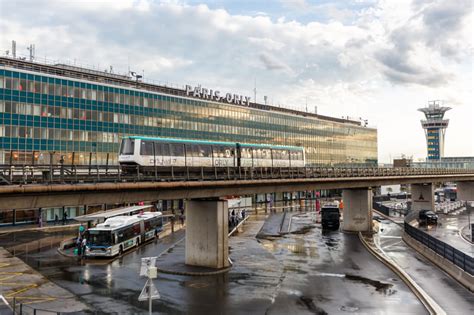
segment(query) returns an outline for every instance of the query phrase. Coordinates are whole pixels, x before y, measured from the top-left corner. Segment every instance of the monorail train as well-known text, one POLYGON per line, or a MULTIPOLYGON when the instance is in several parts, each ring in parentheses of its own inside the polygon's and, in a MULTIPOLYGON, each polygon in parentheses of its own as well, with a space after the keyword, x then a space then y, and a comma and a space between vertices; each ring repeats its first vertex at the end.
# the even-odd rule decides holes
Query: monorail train
POLYGON ((181 167, 272 167, 280 168, 287 167, 305 167, 305 156, 303 147, 237 143, 227 142, 219 142, 192 140, 164 138, 158 138, 131 136, 122 139, 118 161, 121 166, 168 167, 172 166, 181 167))

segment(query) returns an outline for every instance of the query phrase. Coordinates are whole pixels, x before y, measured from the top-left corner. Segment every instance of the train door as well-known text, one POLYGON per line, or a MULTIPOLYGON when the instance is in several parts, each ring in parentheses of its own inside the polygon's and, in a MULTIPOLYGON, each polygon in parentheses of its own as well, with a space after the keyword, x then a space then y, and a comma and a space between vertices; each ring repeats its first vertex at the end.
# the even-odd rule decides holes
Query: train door
POLYGON ((171 160, 170 147, 168 143, 162 143, 161 146, 162 146, 162 150, 163 166, 171 166, 171 160))

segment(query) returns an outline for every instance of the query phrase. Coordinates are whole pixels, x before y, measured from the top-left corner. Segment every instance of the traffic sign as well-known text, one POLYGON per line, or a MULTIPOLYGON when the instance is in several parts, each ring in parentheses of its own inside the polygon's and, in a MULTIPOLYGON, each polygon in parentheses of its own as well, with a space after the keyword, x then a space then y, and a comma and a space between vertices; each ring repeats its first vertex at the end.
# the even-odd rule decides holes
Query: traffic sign
POLYGON ((160 295, 152 280, 150 279, 148 279, 143 289, 142 290, 140 295, 138 299, 140 301, 146 301, 150 299, 159 299, 160 297, 160 295))
POLYGON ((157 257, 145 257, 147 258, 142 258, 141 261, 140 276, 148 276, 148 269, 151 267, 155 267, 156 265, 156 261, 157 257))

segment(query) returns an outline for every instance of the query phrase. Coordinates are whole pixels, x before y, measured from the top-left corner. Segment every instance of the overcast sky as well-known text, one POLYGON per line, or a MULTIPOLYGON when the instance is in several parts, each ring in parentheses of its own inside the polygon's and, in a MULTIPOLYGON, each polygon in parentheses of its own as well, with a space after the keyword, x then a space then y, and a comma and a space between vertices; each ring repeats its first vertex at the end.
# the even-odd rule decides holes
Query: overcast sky
POLYGON ((402 154, 422 158, 426 156, 425 138, 420 122, 424 115, 416 110, 432 100, 444 100, 445 105, 454 108, 445 115, 451 122, 447 130, 445 156, 474 156, 473 53, 473 8, 471 0, 396 0, 388 1, 366 0, 313 1, 307 0, 258 1, 250 0, 215 1, 172 1, 132 0, 82 1, 0 0, 0 47, 2 54, 11 47, 11 40, 17 40, 17 53, 27 54, 27 45, 35 44, 37 57, 72 62, 107 69, 112 65, 115 72, 144 71, 145 78, 179 85, 190 84, 252 96, 255 82, 257 87, 257 101, 262 102, 265 94, 269 103, 304 110, 314 111, 316 105, 318 113, 337 117, 346 116, 368 119, 369 124, 378 128, 379 161, 384 162, 402 154))

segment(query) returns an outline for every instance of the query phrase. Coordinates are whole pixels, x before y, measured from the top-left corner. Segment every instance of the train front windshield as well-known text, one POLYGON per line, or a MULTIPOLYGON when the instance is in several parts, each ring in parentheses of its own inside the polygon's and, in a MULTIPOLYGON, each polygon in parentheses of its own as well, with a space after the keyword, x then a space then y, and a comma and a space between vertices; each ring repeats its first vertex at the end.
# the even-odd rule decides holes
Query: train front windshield
POLYGON ((89 230, 88 233, 87 240, 87 244, 89 247, 94 246, 101 246, 108 247, 113 245, 113 241, 111 232, 109 231, 103 231, 89 230))
POLYGON ((133 155, 134 153, 134 148, 135 140, 133 139, 126 138, 122 140, 120 151, 120 154, 125 155, 133 155))

